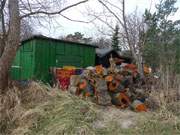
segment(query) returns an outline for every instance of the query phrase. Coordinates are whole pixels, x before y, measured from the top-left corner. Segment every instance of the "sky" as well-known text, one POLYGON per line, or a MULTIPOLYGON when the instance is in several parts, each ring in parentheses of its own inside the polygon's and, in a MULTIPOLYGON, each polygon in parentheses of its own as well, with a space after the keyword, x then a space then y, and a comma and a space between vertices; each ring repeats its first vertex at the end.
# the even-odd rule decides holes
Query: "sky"
MULTIPOLYGON (((48 36, 58 38, 56 37, 62 36, 79 31, 79 32, 83 33, 86 37, 97 37, 102 35, 98 32, 98 28, 102 28, 106 30, 106 26, 100 22, 95 20, 93 23, 85 23, 73 22, 66 19, 62 17, 57 17, 56 16, 55 21, 51 21, 47 23, 44 21, 43 23, 44 27, 40 26, 36 26, 35 30, 37 34, 42 34, 48 36)), ((89 21, 93 19, 94 17, 87 15, 92 13, 92 12, 96 14, 100 13, 104 10, 103 9, 102 5, 97 2, 97 0, 88 0, 90 1, 86 3, 70 9, 62 13, 72 19, 85 21, 89 21)), ((157 4, 159 0, 125 0, 125 2, 126 14, 130 14, 137 10, 138 14, 142 15, 144 13, 145 9, 149 9, 152 12, 156 11, 155 10, 155 4, 157 4)), ((174 20, 180 19, 180 9, 179 9, 175 15, 170 17, 174 20)), ((111 2, 112 3, 119 7, 121 6, 121 5, 118 0, 110 0, 111 2)), ((72 0, 69 2, 70 0, 67 0, 67 5, 70 4, 77 2, 81 0, 72 0)), ((180 0, 177 0, 177 2, 176 6, 180 8, 180 4, 180 0)), ((113 20, 107 20, 110 22, 114 23, 115 20, 111 19, 113 20)), ((113 10, 118 13, 119 13, 119 10, 113 10)))

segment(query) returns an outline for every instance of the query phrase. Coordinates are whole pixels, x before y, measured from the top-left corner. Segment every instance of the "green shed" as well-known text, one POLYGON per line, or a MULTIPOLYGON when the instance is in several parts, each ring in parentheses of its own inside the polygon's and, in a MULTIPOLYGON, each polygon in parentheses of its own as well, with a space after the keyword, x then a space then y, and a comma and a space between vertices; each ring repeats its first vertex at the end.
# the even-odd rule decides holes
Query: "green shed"
POLYGON ((43 36, 34 36, 30 38, 23 41, 22 41, 21 45, 18 50, 14 61, 11 70, 11 78, 15 80, 27 80, 31 79, 36 80, 49 81, 50 77, 49 68, 53 67, 74 66, 79 68, 83 68, 89 66, 94 66, 95 62, 95 50, 96 46, 91 45, 82 43, 78 43, 74 42, 61 40, 52 38, 50 38, 43 36))

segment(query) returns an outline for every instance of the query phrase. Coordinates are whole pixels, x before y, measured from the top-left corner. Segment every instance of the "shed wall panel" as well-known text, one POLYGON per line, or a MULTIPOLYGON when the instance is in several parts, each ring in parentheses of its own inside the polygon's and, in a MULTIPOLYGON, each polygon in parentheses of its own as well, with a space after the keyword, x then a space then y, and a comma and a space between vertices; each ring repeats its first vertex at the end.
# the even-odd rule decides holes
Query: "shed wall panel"
POLYGON ((20 68, 21 66, 20 71, 20 79, 22 80, 26 80, 32 78, 34 70, 34 57, 35 59, 34 54, 34 40, 30 40, 32 41, 27 42, 22 46, 20 48, 20 68))

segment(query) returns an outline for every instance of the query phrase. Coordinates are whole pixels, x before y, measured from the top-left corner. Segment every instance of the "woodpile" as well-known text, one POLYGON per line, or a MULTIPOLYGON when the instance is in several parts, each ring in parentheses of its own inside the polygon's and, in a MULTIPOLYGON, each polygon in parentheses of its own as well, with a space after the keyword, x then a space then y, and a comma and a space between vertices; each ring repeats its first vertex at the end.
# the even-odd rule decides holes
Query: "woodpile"
MULTIPOLYGON (((122 63, 121 66, 116 66, 116 62, 111 58, 109 61, 111 66, 109 68, 105 68, 101 65, 99 65, 95 67, 89 67, 85 69, 83 69, 82 74, 76 75, 71 75, 70 79, 68 81, 69 86, 66 87, 70 92, 74 94, 83 98, 92 98, 97 104, 105 106, 110 105, 114 105, 118 107, 119 108, 131 108, 138 112, 145 111, 147 111, 147 108, 145 104, 146 99, 148 96, 145 89, 144 91, 141 86, 143 81, 140 78, 136 65, 132 64, 130 64, 122 63)), ((66 76, 67 72, 62 73, 64 72, 61 69, 60 76, 63 73, 63 77, 66 76)), ((145 68, 145 73, 148 74, 148 68, 145 68)), ((64 82, 63 80, 62 86, 64 86, 64 82)), ((75 69, 73 69, 74 71, 73 72, 76 73, 75 69)), ((68 76, 69 78, 69 73, 68 76)), ((72 73, 72 69, 71 72, 72 73)))

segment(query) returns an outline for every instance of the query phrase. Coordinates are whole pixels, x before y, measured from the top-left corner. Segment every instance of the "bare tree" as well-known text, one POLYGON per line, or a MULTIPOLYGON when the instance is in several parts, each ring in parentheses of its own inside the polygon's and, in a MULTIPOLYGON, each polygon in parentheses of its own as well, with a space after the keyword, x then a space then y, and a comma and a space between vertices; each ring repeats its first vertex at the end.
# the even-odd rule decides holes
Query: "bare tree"
POLYGON ((8 85, 8 73, 14 58, 16 54, 16 52, 20 43, 20 30, 21 20, 27 17, 39 18, 43 18, 47 17, 51 18, 52 16, 61 15, 65 11, 88 1, 89 0, 83 0, 73 4, 64 6, 63 8, 62 4, 65 2, 62 0, 55 0, 51 1, 45 0, 7 0, 1 0, 0 3, 1 5, 0 10, 1 24, 2 33, 0 37, 0 93, 4 93, 5 89, 8 85), (5 20, 5 13, 6 15, 6 23, 5 20), (6 26, 7 23, 7 28, 6 26))
POLYGON ((110 48, 111 46, 111 39, 109 39, 106 37, 99 37, 101 38, 93 39, 92 44, 96 44, 95 45, 99 47, 97 48, 110 48))
POLYGON ((33 35, 35 31, 33 27, 29 22, 28 20, 21 20, 21 24, 20 29, 21 27, 20 39, 23 40, 28 38, 32 36, 33 36, 33 35))
MULTIPOLYGON (((3 91, 8 84, 8 71, 10 67, 14 57, 15 57, 16 53, 16 51, 18 47, 20 40, 20 18, 18 2, 17 0, 10 0, 8 1, 9 17, 9 25, 7 38, 4 38, 7 40, 5 41, 3 37, 2 40, 4 40, 4 42, 0 42, 2 43, 0 47, 1 47, 1 50, 3 50, 0 56, 0 89, 2 93, 3 91)), ((1 10, 3 10, 2 8, 1 10)))
POLYGON ((143 17, 139 17, 137 13, 137 11, 134 12, 134 13, 126 17, 129 18, 126 21, 128 37, 128 39, 130 43, 129 47, 131 51, 132 55, 135 59, 138 66, 139 73, 140 73, 142 78, 144 77, 143 62, 143 47, 144 49, 146 35, 144 34, 146 29, 144 21, 144 19, 143 17))
POLYGON ((112 1, 108 0, 98 0, 98 2, 107 10, 98 15, 97 13, 94 14, 90 13, 90 15, 95 16, 96 16, 96 18, 107 26, 113 31, 112 25, 111 22, 109 22, 107 18, 114 18, 114 19, 119 25, 121 29, 121 33, 120 31, 119 36, 120 37, 123 43, 122 49, 123 48, 130 49, 132 55, 136 62, 138 66, 139 73, 141 74, 141 77, 144 77, 143 70, 143 65, 142 52, 144 41, 145 36, 141 34, 144 33, 145 27, 143 18, 139 17, 138 16, 137 12, 135 12, 132 14, 128 16, 126 15, 125 10, 125 0, 119 0, 120 4, 120 6, 114 4, 112 1), (101 15, 103 14, 104 16, 101 15))

